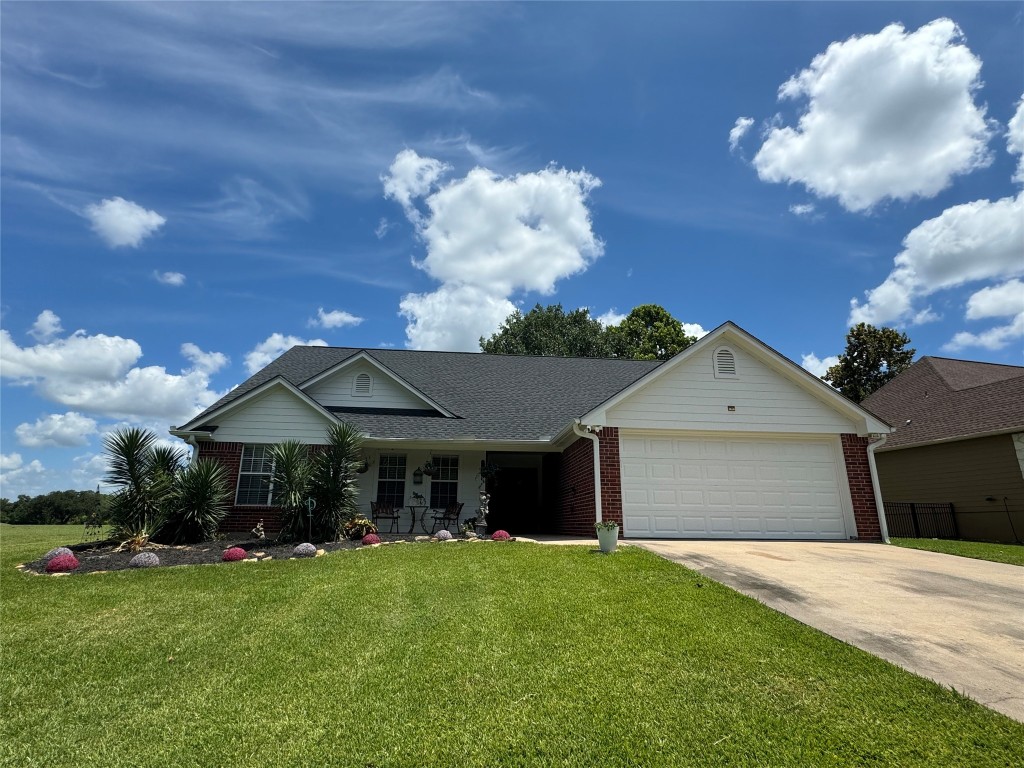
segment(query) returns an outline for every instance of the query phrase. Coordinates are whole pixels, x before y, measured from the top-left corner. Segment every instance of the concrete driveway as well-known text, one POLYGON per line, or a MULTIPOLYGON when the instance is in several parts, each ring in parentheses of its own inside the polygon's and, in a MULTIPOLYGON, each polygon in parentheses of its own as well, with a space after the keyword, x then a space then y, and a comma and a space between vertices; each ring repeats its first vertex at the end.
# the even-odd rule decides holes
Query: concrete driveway
POLYGON ((798 620, 918 674, 960 691, 989 707, 1024 723, 1024 568, 892 546, 859 543, 630 540, 656 553, 699 571, 798 620))

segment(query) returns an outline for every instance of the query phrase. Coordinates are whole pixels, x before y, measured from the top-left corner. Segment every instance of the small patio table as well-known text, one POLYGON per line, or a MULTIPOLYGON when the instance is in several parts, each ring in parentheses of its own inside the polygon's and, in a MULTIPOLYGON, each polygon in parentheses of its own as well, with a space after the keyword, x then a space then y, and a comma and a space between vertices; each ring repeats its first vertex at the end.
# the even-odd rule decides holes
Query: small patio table
POLYGON ((410 527, 407 534, 414 534, 418 515, 423 515, 429 507, 426 505, 408 505, 407 508, 412 514, 412 518, 410 527))

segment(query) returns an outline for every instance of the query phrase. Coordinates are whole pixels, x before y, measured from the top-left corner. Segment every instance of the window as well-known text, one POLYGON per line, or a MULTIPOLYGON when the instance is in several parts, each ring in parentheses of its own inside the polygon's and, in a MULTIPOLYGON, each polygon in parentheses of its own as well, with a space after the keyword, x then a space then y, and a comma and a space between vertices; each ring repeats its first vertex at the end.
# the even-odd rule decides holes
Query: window
POLYGON ((372 394, 372 387, 373 381, 371 376, 367 373, 363 372, 356 375, 353 381, 353 386, 352 395, 359 397, 370 397, 372 394))
POLYGON ((377 497, 377 502, 399 508, 405 506, 406 455, 381 454, 379 458, 377 497))
POLYGON ((252 505, 267 506, 271 505, 273 461, 272 445, 244 445, 242 455, 235 504, 240 505, 252 505))
POLYGON ((737 378, 737 373, 736 360, 734 352, 729 347, 720 347, 715 350, 713 354, 714 374, 716 378, 737 378))
POLYGON ((458 491, 458 456, 440 456, 430 459, 435 468, 435 473, 431 479, 430 506, 435 509, 442 509, 457 501, 458 491))

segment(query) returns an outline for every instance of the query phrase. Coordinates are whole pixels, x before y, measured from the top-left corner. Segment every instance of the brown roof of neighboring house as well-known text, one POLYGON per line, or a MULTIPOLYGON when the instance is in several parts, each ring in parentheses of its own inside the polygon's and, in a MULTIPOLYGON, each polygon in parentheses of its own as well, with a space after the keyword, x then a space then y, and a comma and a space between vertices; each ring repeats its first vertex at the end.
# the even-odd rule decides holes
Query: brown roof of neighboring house
POLYGON ((941 441, 961 439, 1002 432, 1024 431, 1024 367, 958 360, 926 356, 863 401, 862 406, 893 425, 896 431, 889 438, 882 451, 941 441))

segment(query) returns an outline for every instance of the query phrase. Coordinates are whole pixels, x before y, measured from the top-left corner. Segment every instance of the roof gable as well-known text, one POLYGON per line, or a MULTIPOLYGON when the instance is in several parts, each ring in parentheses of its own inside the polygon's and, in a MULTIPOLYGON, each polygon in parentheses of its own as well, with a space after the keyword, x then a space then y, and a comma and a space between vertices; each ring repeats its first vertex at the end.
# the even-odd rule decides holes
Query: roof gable
POLYGON ((896 430, 883 450, 891 450, 919 445, 1007 432, 1024 431, 1024 367, 1010 366, 928 357, 924 357, 864 400, 864 406, 895 425, 896 430))
MULTIPOLYGON (((731 347, 775 373, 789 389, 789 404, 802 406, 806 410, 810 402, 817 403, 841 418, 824 418, 819 414, 808 421, 806 431, 811 431, 812 422, 841 432, 843 425, 851 425, 860 434, 880 433, 887 434, 890 426, 829 387, 816 377, 731 322, 726 322, 659 367, 584 415, 583 422, 603 425, 616 413, 622 414, 621 406, 633 397, 642 398, 645 390, 655 399, 664 394, 657 392, 660 382, 675 378, 683 367, 703 363, 707 369, 704 377, 720 390, 743 381, 742 377, 732 380, 715 382, 712 366, 712 352, 721 347, 731 347)), ((780 414, 778 418, 779 432, 802 428, 798 418, 780 414)), ((694 422, 688 422, 688 426, 679 428, 694 428, 694 422)), ((765 424, 771 424, 771 419, 765 418, 765 424)))
POLYGON ((436 402, 372 356, 364 349, 357 353, 313 376, 300 384, 299 388, 326 407, 343 408, 406 408, 412 410, 434 409, 446 417, 454 417, 453 413, 436 402), (374 388, 365 398, 354 394, 352 378, 363 372, 375 379, 374 388))

